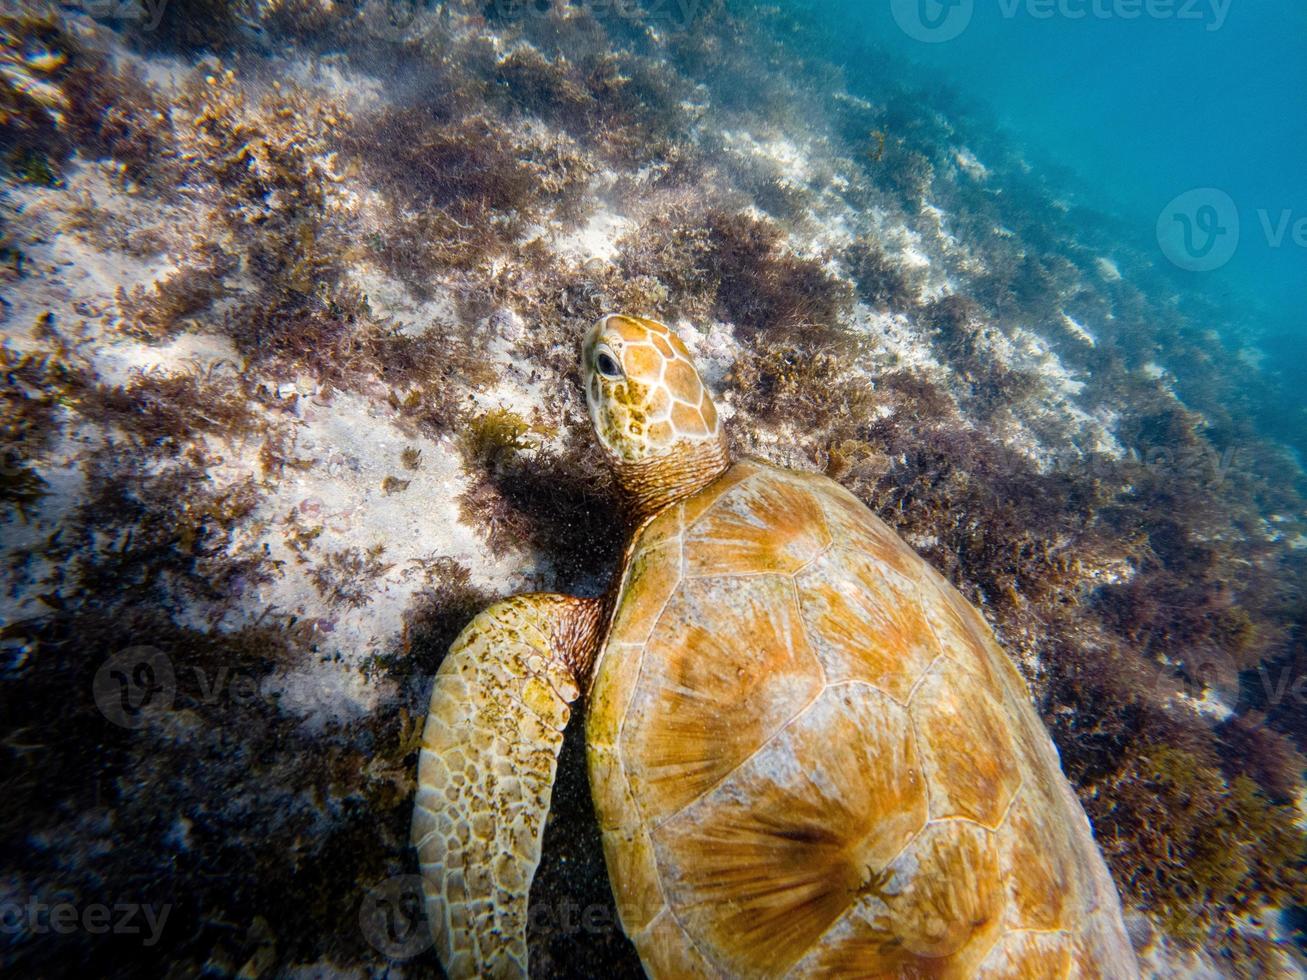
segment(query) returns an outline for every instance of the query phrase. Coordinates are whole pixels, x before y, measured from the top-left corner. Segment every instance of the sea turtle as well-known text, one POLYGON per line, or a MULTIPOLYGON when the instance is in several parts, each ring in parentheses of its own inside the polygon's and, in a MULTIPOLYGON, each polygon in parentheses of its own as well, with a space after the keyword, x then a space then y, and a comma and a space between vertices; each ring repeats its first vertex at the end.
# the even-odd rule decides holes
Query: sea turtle
POLYGON ((592 328, 582 345, 584 388, 594 429, 633 511, 636 526, 615 585, 604 599, 532 593, 496 603, 471 620, 437 673, 422 744, 412 838, 420 859, 429 919, 441 961, 451 976, 525 976, 527 905, 570 704, 588 690, 586 743, 590 782, 620 921, 651 977, 1099 977, 1122 980, 1139 976, 1116 890, 1023 681, 974 607, 855 497, 827 477, 731 458, 721 422, 684 344, 666 325, 637 316, 609 315, 592 328))

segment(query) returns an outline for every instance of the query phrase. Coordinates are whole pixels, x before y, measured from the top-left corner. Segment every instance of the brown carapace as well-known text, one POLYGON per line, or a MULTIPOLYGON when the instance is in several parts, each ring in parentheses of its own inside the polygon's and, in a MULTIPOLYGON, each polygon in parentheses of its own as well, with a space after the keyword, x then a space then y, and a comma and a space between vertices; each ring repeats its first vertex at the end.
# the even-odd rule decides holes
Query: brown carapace
POLYGON ((697 372, 691 385, 673 367, 692 364, 680 341, 663 325, 632 317, 608 317, 587 338, 582 361, 593 420, 641 521, 608 602, 553 596, 516 597, 481 614, 460 637, 438 675, 424 748, 414 835, 428 886, 428 909, 443 962, 451 975, 524 975, 526 904, 568 704, 588 687, 587 746, 591 785, 621 921, 652 977, 1134 978, 1139 975, 1113 884, 1023 681, 974 607, 855 498, 827 478, 729 458, 715 412, 707 413, 697 372), (649 432, 699 395, 699 423, 649 432))

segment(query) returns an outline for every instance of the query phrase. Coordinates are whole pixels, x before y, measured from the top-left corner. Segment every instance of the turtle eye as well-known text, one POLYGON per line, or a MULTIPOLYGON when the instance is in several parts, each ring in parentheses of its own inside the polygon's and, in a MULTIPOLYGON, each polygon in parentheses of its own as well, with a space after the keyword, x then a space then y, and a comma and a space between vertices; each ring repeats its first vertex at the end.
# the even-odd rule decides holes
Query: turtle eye
POLYGON ((597 353, 594 366, 603 377, 614 380, 620 380, 623 376, 622 370, 614 357, 606 349, 597 353))

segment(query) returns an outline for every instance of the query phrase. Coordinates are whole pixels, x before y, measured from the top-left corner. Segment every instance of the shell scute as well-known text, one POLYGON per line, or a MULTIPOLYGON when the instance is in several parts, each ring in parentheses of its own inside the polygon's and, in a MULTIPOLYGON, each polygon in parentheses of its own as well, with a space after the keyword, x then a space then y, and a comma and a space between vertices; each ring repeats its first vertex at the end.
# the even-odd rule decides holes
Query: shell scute
POLYGON ((798 965, 794 975, 808 977, 849 976, 973 980, 1000 934, 1004 899, 999 881, 999 858, 990 834, 972 823, 938 822, 927 825, 881 875, 871 883, 857 904, 798 965))
POLYGON ((610 642, 643 643, 648 637, 662 614, 665 605, 679 584, 682 570, 682 558, 678 538, 637 549, 630 557, 623 587, 610 630, 610 642))
POLYGON ((816 696, 823 686, 821 670, 804 634, 791 580, 781 576, 757 576, 745 578, 685 580, 667 604, 647 644, 638 683, 627 713, 621 745, 624 766, 647 820, 658 821, 685 805, 738 765, 816 696))
POLYGON ((1005 709, 977 684, 972 675, 945 658, 940 658, 915 692, 909 710, 922 745, 930 794, 932 818, 962 817, 992 829, 1000 824, 1023 779, 1011 738, 1005 709))
POLYGON ((877 562, 865 553, 835 547, 797 574, 800 599, 812 644, 831 684, 849 680, 865 681, 905 705, 914 687, 938 654, 938 646, 918 600, 918 583, 877 562))
POLYGON ((682 502, 681 507, 684 525, 687 530, 692 528, 701 516, 713 508, 720 499, 732 490, 755 477, 765 469, 762 465, 751 460, 742 460, 731 467, 709 486, 682 502))
POLYGON ((808 480, 821 480, 820 500, 832 533, 841 544, 850 549, 862 551, 873 559, 890 567, 904 577, 916 579, 922 575, 922 559, 892 529, 876 516, 853 494, 829 479, 812 476, 808 480))
POLYGON ((652 977, 666 977, 681 980, 698 980, 702 978, 720 978, 720 973, 692 942, 671 912, 665 908, 646 928, 643 932, 632 937, 641 951, 641 958, 647 974, 652 977))
POLYGON ((652 846, 647 830, 643 827, 637 827, 628 832, 605 830, 602 834, 605 862, 611 874, 630 884, 614 893, 618 912, 624 931, 633 936, 647 926, 665 907, 652 846))
POLYGON ((926 822, 926 798, 917 750, 903 710, 877 691, 857 685, 828 686, 823 695, 717 787, 654 830, 653 837, 670 905, 700 947, 715 951, 724 975, 777 974, 801 958, 852 903, 860 886, 898 854, 926 822))
POLYGON ((725 493, 691 525, 687 523, 685 539, 686 574, 698 576, 742 575, 766 573, 792 574, 817 557, 831 545, 831 538, 820 504, 812 492, 803 487, 765 477, 743 482, 725 493))
POLYGON ((1071 966, 1072 938, 1064 933, 1045 934, 1028 932, 1012 932, 1000 939, 982 966, 980 975, 986 980, 1064 980, 1071 966))
POLYGON ((1004 866, 1008 869, 1009 923, 1012 928, 1052 932, 1067 928, 1078 903, 1078 877, 1075 857, 1062 832, 1050 822, 1053 812, 1029 785, 1023 787, 996 836, 1004 856, 1004 866))

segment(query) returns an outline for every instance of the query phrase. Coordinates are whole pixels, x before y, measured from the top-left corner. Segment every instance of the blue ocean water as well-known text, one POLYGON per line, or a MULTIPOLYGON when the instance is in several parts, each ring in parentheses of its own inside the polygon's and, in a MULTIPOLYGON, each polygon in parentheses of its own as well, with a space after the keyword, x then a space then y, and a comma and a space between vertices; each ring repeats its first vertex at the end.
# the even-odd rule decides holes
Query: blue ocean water
POLYGON ((1114 226, 1151 257, 1180 297, 1215 304, 1214 327, 1232 347, 1245 349, 1280 382, 1264 415, 1280 436, 1302 448, 1307 438, 1307 270, 1307 104, 1307 7, 1297 0, 896 0, 875 2, 796 3, 796 14, 816 28, 852 80, 859 78, 871 49, 898 59, 909 85, 948 88, 992 117, 1038 171, 1066 170, 1080 202, 1120 220, 1114 226))

